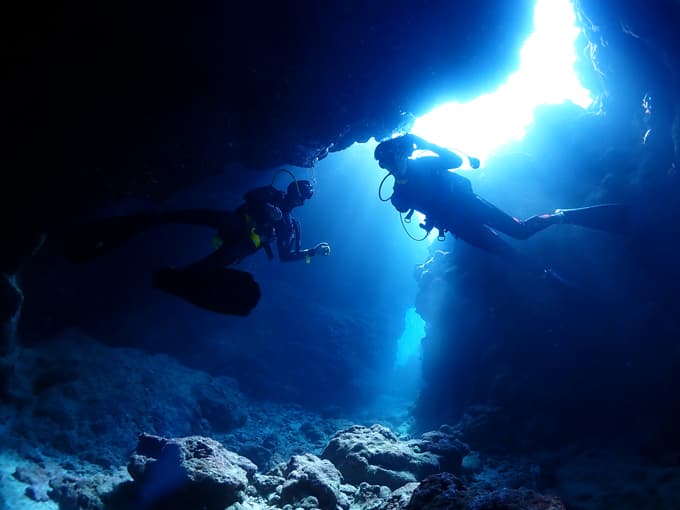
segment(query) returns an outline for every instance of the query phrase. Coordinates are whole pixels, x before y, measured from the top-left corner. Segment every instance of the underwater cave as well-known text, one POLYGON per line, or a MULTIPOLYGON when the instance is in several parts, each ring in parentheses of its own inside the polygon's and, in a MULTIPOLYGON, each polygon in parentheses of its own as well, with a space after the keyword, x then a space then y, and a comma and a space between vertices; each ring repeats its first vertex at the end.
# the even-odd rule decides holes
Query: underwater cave
POLYGON ((677 261, 680 52, 675 34, 680 6, 669 0, 635 3, 618 0, 489 0, 466 4, 446 1, 240 2, 95 5, 77 0, 54 6, 17 6, 7 12, 4 173, 2 199, 3 248, 0 252, 0 509, 407 509, 676 509, 680 507, 680 369, 679 284, 677 261))

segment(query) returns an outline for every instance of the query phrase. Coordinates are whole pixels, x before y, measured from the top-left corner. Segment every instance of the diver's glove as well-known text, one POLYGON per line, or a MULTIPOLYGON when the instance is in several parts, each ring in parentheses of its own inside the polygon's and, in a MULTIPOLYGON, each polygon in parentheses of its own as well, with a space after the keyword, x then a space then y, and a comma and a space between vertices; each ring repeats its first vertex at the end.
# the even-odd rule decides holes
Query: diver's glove
POLYGON ((471 157, 468 157, 470 165, 473 169, 478 169, 480 166, 480 161, 478 158, 469 156, 471 157))
POLYGON ((324 256, 326 256, 330 255, 331 251, 330 245, 325 242, 324 242, 317 244, 313 249, 314 256, 320 254, 324 256))

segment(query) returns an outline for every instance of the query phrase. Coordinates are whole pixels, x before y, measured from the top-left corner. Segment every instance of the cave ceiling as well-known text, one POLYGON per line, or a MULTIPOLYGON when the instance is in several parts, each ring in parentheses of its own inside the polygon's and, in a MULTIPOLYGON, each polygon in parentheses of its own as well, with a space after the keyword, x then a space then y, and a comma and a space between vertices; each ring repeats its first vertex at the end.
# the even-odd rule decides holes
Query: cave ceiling
MULTIPOLYGON (((532 26, 533 0, 484 2, 352 0, 338 2, 257 0, 248 2, 176 3, 95 3, 79 1, 40 6, 19 5, 6 17, 3 35, 8 74, 6 97, 3 204, 5 222, 40 227, 85 214, 110 201, 126 197, 161 199, 227 167, 248 171, 287 165, 309 167, 331 152, 371 138, 386 136, 412 118, 447 100, 464 100, 493 89, 518 66, 518 51, 532 26)), ((591 36, 606 50, 605 38, 618 42, 646 36, 673 58, 676 42, 672 26, 677 13, 677 3, 657 0, 651 4, 578 0, 591 36), (654 26, 652 19, 660 8, 668 21, 666 29, 654 26)))

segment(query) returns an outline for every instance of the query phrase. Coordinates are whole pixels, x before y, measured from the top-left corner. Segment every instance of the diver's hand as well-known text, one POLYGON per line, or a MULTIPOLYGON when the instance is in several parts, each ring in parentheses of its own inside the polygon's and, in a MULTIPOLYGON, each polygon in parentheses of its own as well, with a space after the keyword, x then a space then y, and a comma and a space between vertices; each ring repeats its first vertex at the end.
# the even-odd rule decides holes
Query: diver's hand
POLYGON ((411 133, 408 133, 403 137, 406 142, 415 145, 416 149, 422 150, 423 149, 427 149, 433 144, 416 135, 411 133))
POLYGON ((270 204, 266 204, 266 209, 268 218, 272 221, 277 222, 281 220, 283 215, 282 216, 282 211, 277 206, 270 204))
POLYGON ((330 245, 325 242, 323 242, 318 244, 313 248, 315 256, 316 255, 321 254, 321 255, 326 256, 330 255, 331 251, 330 245))
POLYGON ((468 157, 470 165, 473 169, 478 169, 480 166, 480 161, 478 158, 469 156, 471 157, 468 157))

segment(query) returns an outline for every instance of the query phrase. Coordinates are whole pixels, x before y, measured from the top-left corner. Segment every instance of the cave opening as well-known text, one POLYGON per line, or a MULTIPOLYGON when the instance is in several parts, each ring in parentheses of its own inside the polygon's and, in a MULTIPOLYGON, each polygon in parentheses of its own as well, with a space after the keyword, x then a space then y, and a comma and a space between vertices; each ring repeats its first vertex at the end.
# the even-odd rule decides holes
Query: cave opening
POLYGON ((568 101, 586 110, 593 102, 592 93, 584 87, 574 67, 577 58, 576 42, 581 31, 577 24, 573 3, 569 0, 537 0, 534 13, 534 31, 527 39, 520 52, 520 66, 506 81, 495 90, 463 103, 451 102, 436 107, 429 112, 417 118, 411 131, 428 140, 453 150, 461 150, 477 157, 483 162, 504 146, 520 141, 533 121, 536 108, 541 105, 557 105, 568 101))

